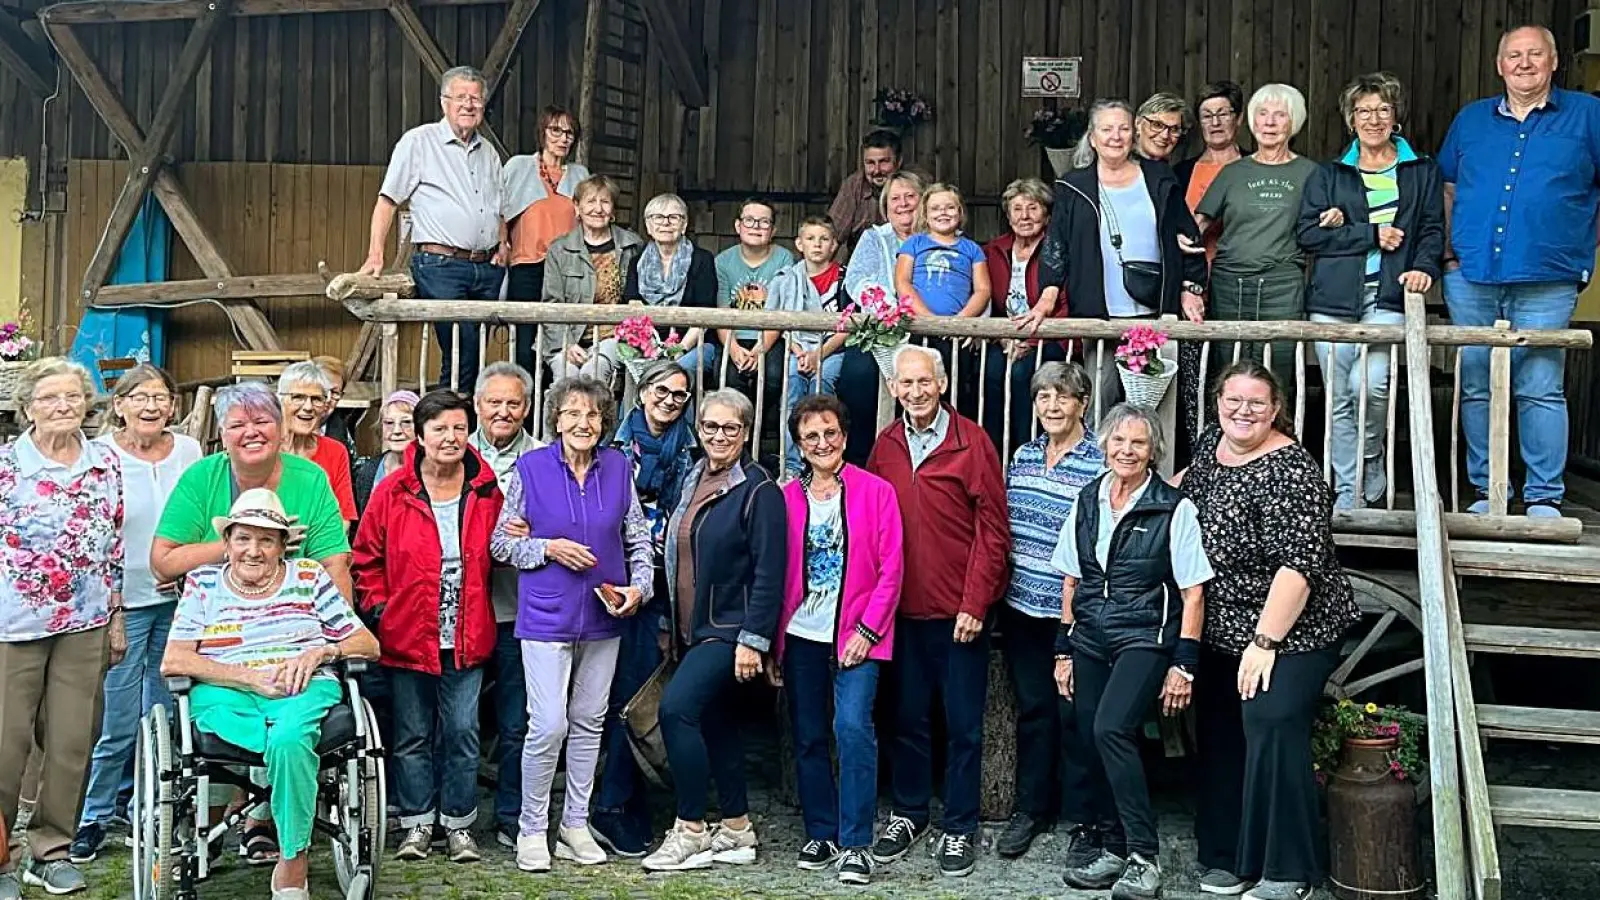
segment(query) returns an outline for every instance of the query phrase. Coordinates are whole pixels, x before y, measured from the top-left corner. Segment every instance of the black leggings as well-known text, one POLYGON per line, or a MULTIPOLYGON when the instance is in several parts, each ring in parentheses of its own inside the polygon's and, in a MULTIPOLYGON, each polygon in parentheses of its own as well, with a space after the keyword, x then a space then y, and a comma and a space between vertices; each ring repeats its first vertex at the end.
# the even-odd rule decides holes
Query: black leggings
POLYGON ((1171 663, 1171 652, 1158 649, 1130 649, 1117 654, 1110 661, 1074 652, 1074 696, 1080 733, 1092 735, 1098 759, 1092 769, 1091 808, 1095 824, 1104 832, 1106 849, 1120 856, 1133 852, 1155 862, 1158 851, 1157 831, 1139 748, 1141 726, 1159 693, 1171 663))

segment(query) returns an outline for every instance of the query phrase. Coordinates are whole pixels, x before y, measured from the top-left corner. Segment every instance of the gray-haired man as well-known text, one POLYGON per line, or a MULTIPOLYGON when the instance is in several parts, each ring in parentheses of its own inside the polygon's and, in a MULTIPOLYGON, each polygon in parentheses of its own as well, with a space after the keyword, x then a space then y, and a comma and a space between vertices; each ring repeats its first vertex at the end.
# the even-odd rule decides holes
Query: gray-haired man
MULTIPOLYGON (((501 161, 496 150, 479 135, 487 93, 485 78, 474 68, 461 66, 446 71, 440 81, 441 120, 413 128, 402 136, 394 149, 372 214, 368 255, 360 272, 375 275, 383 270, 385 244, 398 205, 410 201, 413 251, 410 267, 419 298, 498 300, 504 273, 505 223, 500 214, 501 161)), ((479 368, 477 323, 437 322, 435 328, 441 350, 440 383, 459 390, 475 383, 479 368), (451 338, 454 324, 460 324, 460 346, 451 338), (455 351, 459 351, 459 369, 456 373, 455 351)))

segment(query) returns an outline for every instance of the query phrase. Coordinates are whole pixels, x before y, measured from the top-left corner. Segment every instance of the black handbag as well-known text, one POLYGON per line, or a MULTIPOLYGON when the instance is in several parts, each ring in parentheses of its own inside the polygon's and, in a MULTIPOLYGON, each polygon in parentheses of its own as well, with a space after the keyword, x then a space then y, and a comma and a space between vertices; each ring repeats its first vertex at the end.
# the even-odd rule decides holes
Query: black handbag
POLYGON ((1121 270, 1124 289, 1131 299, 1143 306, 1158 310, 1162 307, 1163 269, 1160 261, 1128 260, 1122 256, 1123 238, 1113 205, 1103 189, 1100 193, 1102 210, 1110 236, 1109 240, 1116 255, 1121 270))

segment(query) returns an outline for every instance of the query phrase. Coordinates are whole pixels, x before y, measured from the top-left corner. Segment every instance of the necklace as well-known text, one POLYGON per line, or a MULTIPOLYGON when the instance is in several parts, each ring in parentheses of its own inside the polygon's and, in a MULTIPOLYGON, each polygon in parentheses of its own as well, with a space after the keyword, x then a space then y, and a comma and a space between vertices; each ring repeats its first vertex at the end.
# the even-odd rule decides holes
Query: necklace
MULTIPOLYGON (((254 588, 247 587, 235 577, 233 567, 230 563, 225 574, 229 587, 236 593, 243 597, 260 597, 272 592, 273 584, 277 577, 277 572, 267 579, 263 586, 254 588)), ((284 564, 280 561, 280 571, 284 564)))

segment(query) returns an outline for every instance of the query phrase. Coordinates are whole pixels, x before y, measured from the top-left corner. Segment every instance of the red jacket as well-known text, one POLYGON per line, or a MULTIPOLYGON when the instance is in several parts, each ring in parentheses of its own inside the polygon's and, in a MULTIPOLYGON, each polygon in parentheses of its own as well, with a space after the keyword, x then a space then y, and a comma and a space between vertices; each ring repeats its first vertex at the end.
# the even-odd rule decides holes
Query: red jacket
MULTIPOLYGON (((426 498, 420 475, 421 453, 415 442, 407 449, 403 465, 377 484, 362 515, 353 546, 353 572, 362 610, 382 610, 378 630, 383 665, 440 675, 439 606, 442 554, 433 508, 426 498)), ((464 461, 466 482, 458 508, 463 572, 463 582, 453 660, 458 668, 474 668, 490 659, 498 636, 490 593, 490 538, 504 502, 493 471, 470 446, 464 461)))
POLYGON ((898 614, 913 619, 952 619, 961 612, 982 620, 1007 586, 1011 540, 1005 488, 997 450, 982 427, 945 406, 950 422, 945 439, 913 473, 903 422, 897 420, 879 434, 867 462, 867 469, 890 483, 896 491, 904 525, 904 579, 898 614))
MULTIPOLYGON (((983 246, 991 282, 991 314, 996 317, 1007 317, 1006 302, 1011 279, 1011 254, 1016 238, 1012 233, 1008 232, 995 238, 983 246)), ((1025 274, 1028 307, 1032 308, 1038 303, 1042 290, 1039 280, 1039 262, 1043 246, 1042 242, 1027 262, 1025 274)), ((1064 289, 1058 298, 1050 318, 1067 318, 1067 305, 1064 289)))

